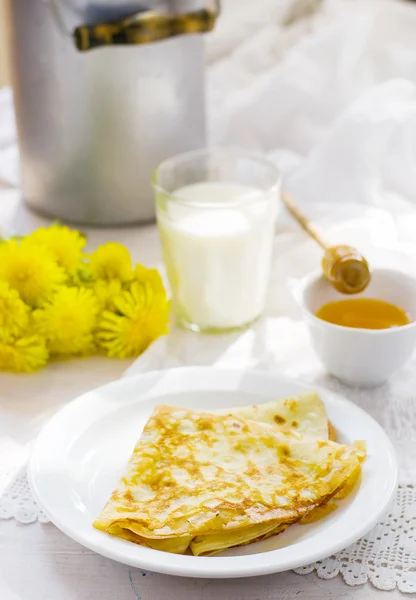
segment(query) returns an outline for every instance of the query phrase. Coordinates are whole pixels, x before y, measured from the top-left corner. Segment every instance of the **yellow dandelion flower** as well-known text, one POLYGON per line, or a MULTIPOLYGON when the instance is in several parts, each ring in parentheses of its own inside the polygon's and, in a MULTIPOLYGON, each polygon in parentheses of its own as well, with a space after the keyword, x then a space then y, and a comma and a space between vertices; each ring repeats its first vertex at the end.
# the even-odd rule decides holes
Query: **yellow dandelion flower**
POLYGON ((132 264, 130 254, 126 247, 116 242, 109 242, 97 248, 90 256, 90 268, 93 275, 96 279, 102 279, 108 281, 115 279, 126 281, 132 279, 132 264))
POLYGON ((7 283, 0 281, 0 339, 5 340, 13 336, 17 336, 21 334, 23 330, 27 328, 29 320, 29 309, 20 298, 16 290, 11 289, 7 283))
POLYGON ((135 280, 141 283, 148 281, 152 284, 153 288, 156 290, 164 291, 164 286, 162 278, 158 270, 154 268, 150 269, 140 264, 136 264, 133 275, 135 280))
POLYGON ((0 279, 17 291, 24 302, 33 307, 41 306, 52 294, 55 290, 65 279, 65 273, 56 263, 47 250, 42 247, 34 249, 33 245, 24 240, 11 240, 0 244, 0 279))
POLYGON ((168 327, 169 301, 167 301, 165 292, 153 288, 150 282, 141 283, 133 282, 128 290, 124 291, 114 299, 115 311, 104 311, 97 334, 97 340, 109 357, 124 358, 138 356, 156 339, 160 336, 167 333, 168 327))
POLYGON ((89 263, 82 261, 79 267, 74 275, 73 275, 71 283, 74 285, 82 286, 83 285, 87 286, 91 286, 95 283, 95 279, 92 273, 89 263))
POLYGON ((75 274, 81 263, 82 255, 82 251, 86 243, 85 236, 76 230, 72 230, 65 226, 56 224, 46 228, 40 228, 25 239, 37 246, 43 246, 50 252, 57 264, 65 270, 70 275, 75 274))
POLYGON ((34 312, 34 320, 35 330, 46 339, 49 351, 53 354, 82 354, 89 353, 94 349, 93 331, 96 325, 99 308, 98 302, 91 290, 83 288, 69 287, 61 287, 53 297, 44 307, 34 312))
POLYGON ((19 372, 33 372, 44 367, 47 362, 49 357, 45 342, 42 338, 36 335, 28 335, 22 337, 15 341, 9 340, 0 343, 0 370, 4 371, 19 372))
POLYGON ((119 296, 122 291, 123 285, 121 281, 116 279, 108 281, 100 280, 96 282, 92 288, 96 296, 100 306, 101 310, 105 310, 116 311, 116 308, 114 304, 114 299, 119 296))

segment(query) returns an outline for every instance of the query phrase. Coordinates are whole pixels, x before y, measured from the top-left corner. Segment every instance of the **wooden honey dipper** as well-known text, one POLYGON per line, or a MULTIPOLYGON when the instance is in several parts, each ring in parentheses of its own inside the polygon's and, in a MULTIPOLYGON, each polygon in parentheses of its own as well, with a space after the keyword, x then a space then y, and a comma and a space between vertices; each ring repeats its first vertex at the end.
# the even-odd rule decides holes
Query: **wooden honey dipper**
POLYGON ((324 255, 322 259, 322 267, 323 273, 327 280, 340 292, 344 294, 355 294, 364 290, 369 284, 371 277, 371 273, 367 260, 354 248, 347 245, 343 245, 329 246, 324 240, 314 225, 306 218, 288 195, 284 193, 282 195, 282 201, 290 213, 307 233, 319 244, 324 251, 324 255))

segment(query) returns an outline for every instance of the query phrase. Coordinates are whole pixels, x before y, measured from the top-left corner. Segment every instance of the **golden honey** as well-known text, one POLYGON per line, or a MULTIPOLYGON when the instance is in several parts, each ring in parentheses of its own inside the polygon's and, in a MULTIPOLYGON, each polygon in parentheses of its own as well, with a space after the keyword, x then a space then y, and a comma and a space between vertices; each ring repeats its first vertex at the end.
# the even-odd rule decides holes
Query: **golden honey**
POLYGON ((316 316, 321 319, 330 323, 346 327, 369 329, 384 329, 406 325, 412 322, 404 310, 397 306, 382 300, 367 298, 352 298, 348 299, 330 302, 324 305, 316 312, 316 316))

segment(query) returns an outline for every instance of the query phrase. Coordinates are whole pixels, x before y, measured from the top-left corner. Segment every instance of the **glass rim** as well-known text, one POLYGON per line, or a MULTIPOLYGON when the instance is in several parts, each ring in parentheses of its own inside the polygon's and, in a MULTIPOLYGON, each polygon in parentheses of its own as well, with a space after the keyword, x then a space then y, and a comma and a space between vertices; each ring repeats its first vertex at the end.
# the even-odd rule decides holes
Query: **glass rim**
POLYGON ((213 147, 204 149, 194 150, 178 154, 168 158, 160 163, 155 170, 152 177, 152 185, 155 190, 169 197, 169 199, 178 204, 194 208, 228 209, 232 206, 247 206, 258 201, 259 197, 272 192, 277 189, 282 180, 282 174, 278 167, 270 160, 256 153, 242 150, 224 147, 213 147), (247 159, 262 165, 274 171, 275 181, 270 187, 255 194, 251 193, 244 195, 238 200, 231 204, 219 204, 211 202, 197 202, 178 196, 164 188, 158 181, 158 176, 162 168, 173 166, 176 162, 190 158, 201 156, 217 155, 224 154, 225 158, 247 159))

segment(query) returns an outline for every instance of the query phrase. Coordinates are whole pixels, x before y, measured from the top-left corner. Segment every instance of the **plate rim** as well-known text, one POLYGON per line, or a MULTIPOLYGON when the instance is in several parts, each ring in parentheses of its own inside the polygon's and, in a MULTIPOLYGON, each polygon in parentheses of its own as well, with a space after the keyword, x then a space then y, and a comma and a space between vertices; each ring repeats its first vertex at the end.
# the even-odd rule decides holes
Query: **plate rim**
MULTIPOLYGON (((338 393, 322 386, 282 375, 278 372, 254 369, 208 366, 180 367, 148 371, 127 377, 118 379, 88 391, 78 396, 54 414, 41 430, 32 449, 27 470, 28 481, 34 498, 53 524, 61 531, 76 542, 105 557, 130 566, 168 575, 201 578, 219 579, 261 576, 303 567, 332 555, 352 544, 374 527, 386 511, 392 500, 398 486, 398 467, 395 449, 381 425, 361 407, 338 393), (376 431, 383 437, 390 460, 390 484, 378 509, 358 528, 352 528, 351 532, 339 542, 334 542, 323 549, 315 551, 313 556, 306 561, 293 558, 276 564, 272 561, 263 560, 264 564, 252 565, 242 573, 238 563, 245 559, 247 563, 254 555, 206 557, 195 557, 172 554, 140 547, 138 549, 149 551, 149 558, 140 556, 138 560, 130 559, 109 548, 101 547, 99 543, 92 542, 76 532, 56 515, 55 511, 44 503, 36 481, 36 461, 43 439, 66 414, 76 410, 86 399, 89 395, 110 389, 127 380, 132 382, 153 377, 158 379, 169 373, 173 373, 177 376, 192 372, 197 373, 203 371, 207 374, 213 371, 236 375, 241 374, 275 380, 314 390, 324 399, 329 396, 335 401, 350 407, 370 420, 376 431), (159 564, 157 558, 161 554, 177 560, 167 560, 168 564, 159 564), (187 564, 188 560, 183 561, 184 558, 193 560, 192 568, 187 564), (218 564, 219 559, 223 564, 218 564)), ((138 396, 134 402, 139 404, 148 400, 148 395, 138 396)), ((264 552, 258 555, 264 557, 272 555, 282 548, 264 552)))

